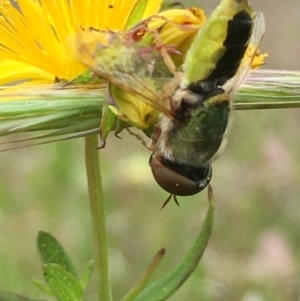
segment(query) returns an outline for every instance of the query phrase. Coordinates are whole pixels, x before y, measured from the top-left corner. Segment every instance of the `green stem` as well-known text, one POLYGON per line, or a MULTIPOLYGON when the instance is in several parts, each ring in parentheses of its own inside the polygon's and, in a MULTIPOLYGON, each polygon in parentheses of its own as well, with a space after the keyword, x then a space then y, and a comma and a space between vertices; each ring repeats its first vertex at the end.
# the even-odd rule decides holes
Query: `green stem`
POLYGON ((269 98, 263 100, 261 97, 261 99, 256 96, 253 96, 251 101, 247 100, 248 99, 252 96, 248 96, 243 99, 243 98, 238 96, 238 98, 234 101, 233 106, 234 110, 248 110, 269 109, 285 109, 300 108, 300 100, 283 100, 279 99, 277 100, 273 100, 269 98))
POLYGON ((252 71, 250 76, 245 81, 240 88, 234 100, 233 107, 237 110, 275 109, 300 108, 300 72, 297 71, 275 70, 262 69, 258 70, 252 71))
POLYGON ((98 144, 98 139, 96 134, 85 138, 85 158, 87 174, 90 203, 90 206, 92 215, 95 249, 95 261, 98 279, 98 289, 99 301, 111 301, 112 299, 109 272, 109 267, 108 250, 106 236, 106 229, 104 208, 104 204, 101 175, 99 165, 99 152, 97 148, 98 144))

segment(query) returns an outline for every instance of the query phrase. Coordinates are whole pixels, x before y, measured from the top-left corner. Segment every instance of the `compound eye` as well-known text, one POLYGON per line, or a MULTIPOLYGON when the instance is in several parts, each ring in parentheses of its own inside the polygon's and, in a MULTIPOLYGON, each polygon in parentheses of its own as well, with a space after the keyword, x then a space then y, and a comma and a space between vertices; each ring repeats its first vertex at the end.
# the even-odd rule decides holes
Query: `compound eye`
POLYGON ((210 164, 206 164, 200 167, 193 167, 184 165, 176 164, 173 166, 169 164, 165 164, 164 160, 160 156, 156 157, 150 157, 150 164, 154 178, 161 188, 170 193, 175 195, 184 196, 193 195, 198 193, 204 189, 209 183, 211 179, 212 173, 212 169, 210 164))

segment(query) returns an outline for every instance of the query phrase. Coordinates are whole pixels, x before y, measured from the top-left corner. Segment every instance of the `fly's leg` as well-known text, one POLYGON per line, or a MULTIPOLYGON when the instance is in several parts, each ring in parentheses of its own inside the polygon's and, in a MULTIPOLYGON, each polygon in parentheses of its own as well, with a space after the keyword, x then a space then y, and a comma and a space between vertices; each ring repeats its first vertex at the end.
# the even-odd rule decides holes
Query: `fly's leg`
POLYGON ((130 130, 129 126, 125 125, 125 129, 129 134, 133 136, 138 140, 140 141, 142 145, 146 147, 148 150, 153 151, 155 148, 161 132, 161 130, 160 128, 156 128, 151 138, 152 138, 152 141, 150 146, 149 147, 147 143, 142 136, 130 130))
POLYGON ((156 146, 161 133, 161 128, 159 127, 157 127, 154 132, 151 138, 152 138, 152 142, 149 148, 149 150, 153 151, 154 150, 156 146))
POLYGON ((157 30, 154 30, 149 28, 149 34, 150 32, 153 36, 155 41, 155 45, 157 49, 161 52, 164 62, 168 68, 170 72, 174 75, 178 74, 177 73, 177 69, 168 51, 167 52, 167 48, 164 44, 157 30))
POLYGON ((209 108, 217 105, 221 103, 228 102, 229 104, 230 100, 230 95, 228 93, 224 92, 224 93, 213 96, 203 102, 203 104, 204 108, 208 109, 209 108))
POLYGON ((130 130, 129 126, 125 126, 126 131, 131 135, 135 137, 136 139, 140 141, 142 145, 146 147, 147 149, 151 151, 153 150, 152 147, 152 143, 150 147, 147 145, 147 143, 142 136, 130 130))
POLYGON ((141 142, 141 144, 147 148, 148 148, 146 141, 144 140, 142 136, 130 130, 131 129, 127 126, 125 126, 126 131, 131 135, 135 137, 135 138, 141 142))
MULTIPOLYGON (((168 49, 161 39, 161 38, 158 31, 150 28, 147 28, 148 32, 153 35, 155 43, 154 47, 160 51, 163 60, 166 66, 174 77, 172 81, 174 83, 170 83, 170 85, 176 85, 176 89, 179 84, 181 80, 181 76, 182 76, 181 72, 178 72, 176 66, 173 61, 168 50, 168 49)), ((169 93, 167 93, 167 96, 166 101, 169 101, 168 102, 172 112, 174 111, 172 98, 171 98, 169 93)), ((173 51, 173 53, 178 53, 178 51, 173 51)), ((169 116, 169 118, 171 117, 171 120, 173 116, 170 116, 169 116)))
POLYGON ((170 201, 173 195, 171 193, 166 200, 164 202, 160 210, 162 210, 170 201))
MULTIPOLYGON (((160 37, 159 33, 165 25, 166 24, 171 24, 177 27, 181 27, 181 26, 166 18, 166 17, 154 15, 154 16, 142 21, 135 26, 130 30, 129 31, 130 36, 133 40, 137 41, 143 38, 147 32, 148 33, 151 34, 154 38, 155 43, 155 47, 161 52, 163 59, 166 65, 172 74, 175 75, 177 72, 176 67, 166 47, 160 37), (149 23, 154 19, 159 19, 163 21, 164 21, 162 25, 158 27, 160 28, 154 29, 149 27, 149 23)), ((180 54, 179 52, 174 49, 173 48, 173 52, 176 53, 180 54)))

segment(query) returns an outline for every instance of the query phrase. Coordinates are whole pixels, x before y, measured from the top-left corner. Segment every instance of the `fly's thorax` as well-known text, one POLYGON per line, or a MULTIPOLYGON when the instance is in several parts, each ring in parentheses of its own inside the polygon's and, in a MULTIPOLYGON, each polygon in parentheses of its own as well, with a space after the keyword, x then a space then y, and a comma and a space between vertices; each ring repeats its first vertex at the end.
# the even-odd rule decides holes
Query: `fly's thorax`
POLYGON ((187 88, 183 88, 178 85, 178 81, 174 81, 172 86, 168 88, 175 88, 173 91, 169 89, 169 98, 171 102, 170 106, 171 106, 174 117, 175 118, 171 119, 163 114, 158 125, 161 133, 158 141, 156 147, 156 151, 162 154, 166 158, 173 161, 173 150, 174 146, 171 142, 172 142, 172 138, 177 127, 177 124, 184 121, 190 113, 190 111, 194 105, 201 102, 201 97, 200 97, 188 89, 187 88))
POLYGON ((233 78, 225 83, 222 87, 223 90, 226 91, 222 96, 226 99, 228 99, 228 104, 227 106, 228 108, 227 125, 225 130, 223 136, 221 143, 217 151, 210 160, 210 162, 212 162, 216 160, 224 151, 227 145, 228 139, 228 134, 230 131, 233 121, 232 115, 233 105, 233 100, 232 102, 233 95, 235 91, 235 79, 233 78))
POLYGON ((161 118, 159 125, 161 130, 161 134, 155 152, 162 155, 166 159, 173 161, 179 164, 186 164, 199 166, 210 161, 220 148, 227 126, 230 108, 230 97, 223 89, 213 82, 204 82, 185 88, 179 88, 174 94, 172 104, 176 104, 175 117, 173 120, 165 116, 161 118))
POLYGON ((179 123, 183 123, 187 120, 192 116, 192 112, 196 109, 204 109, 206 100, 216 95, 224 93, 224 92, 219 86, 217 81, 201 81, 188 85, 189 86, 182 85, 176 90, 172 98, 172 107, 174 111, 175 122, 179 123))
POLYGON ((182 78, 182 73, 180 72, 176 72, 173 78, 170 78, 166 84, 162 87, 161 92, 161 98, 170 105, 169 109, 173 112, 174 111, 173 102, 174 95, 175 95, 177 90, 179 89, 182 78))
POLYGON ((181 107, 184 101, 188 106, 191 106, 199 102, 199 96, 188 89, 186 88, 179 87, 175 92, 172 98, 172 108, 175 112, 179 110, 182 110, 181 107))

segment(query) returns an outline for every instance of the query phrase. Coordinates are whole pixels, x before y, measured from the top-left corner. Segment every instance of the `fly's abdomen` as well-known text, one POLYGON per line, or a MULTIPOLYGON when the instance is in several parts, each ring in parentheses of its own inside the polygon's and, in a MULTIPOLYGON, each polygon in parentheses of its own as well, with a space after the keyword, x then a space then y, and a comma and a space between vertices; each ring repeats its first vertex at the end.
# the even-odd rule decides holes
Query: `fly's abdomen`
POLYGON ((185 76, 182 85, 183 89, 192 83, 196 83, 200 81, 218 81, 218 86, 221 86, 235 75, 238 69, 245 52, 249 44, 255 18, 255 13, 248 4, 246 0, 223 0, 218 7, 212 14, 207 22, 195 39, 187 55, 184 66, 185 76))
POLYGON ((232 78, 236 73, 239 67, 249 43, 250 38, 253 24, 253 20, 249 13, 244 10, 235 15, 232 19, 228 21, 227 29, 227 33, 225 41, 223 42, 224 52, 223 54, 217 62, 216 66, 212 72, 205 80, 208 81, 218 81, 218 85, 221 86, 228 80, 232 78))

